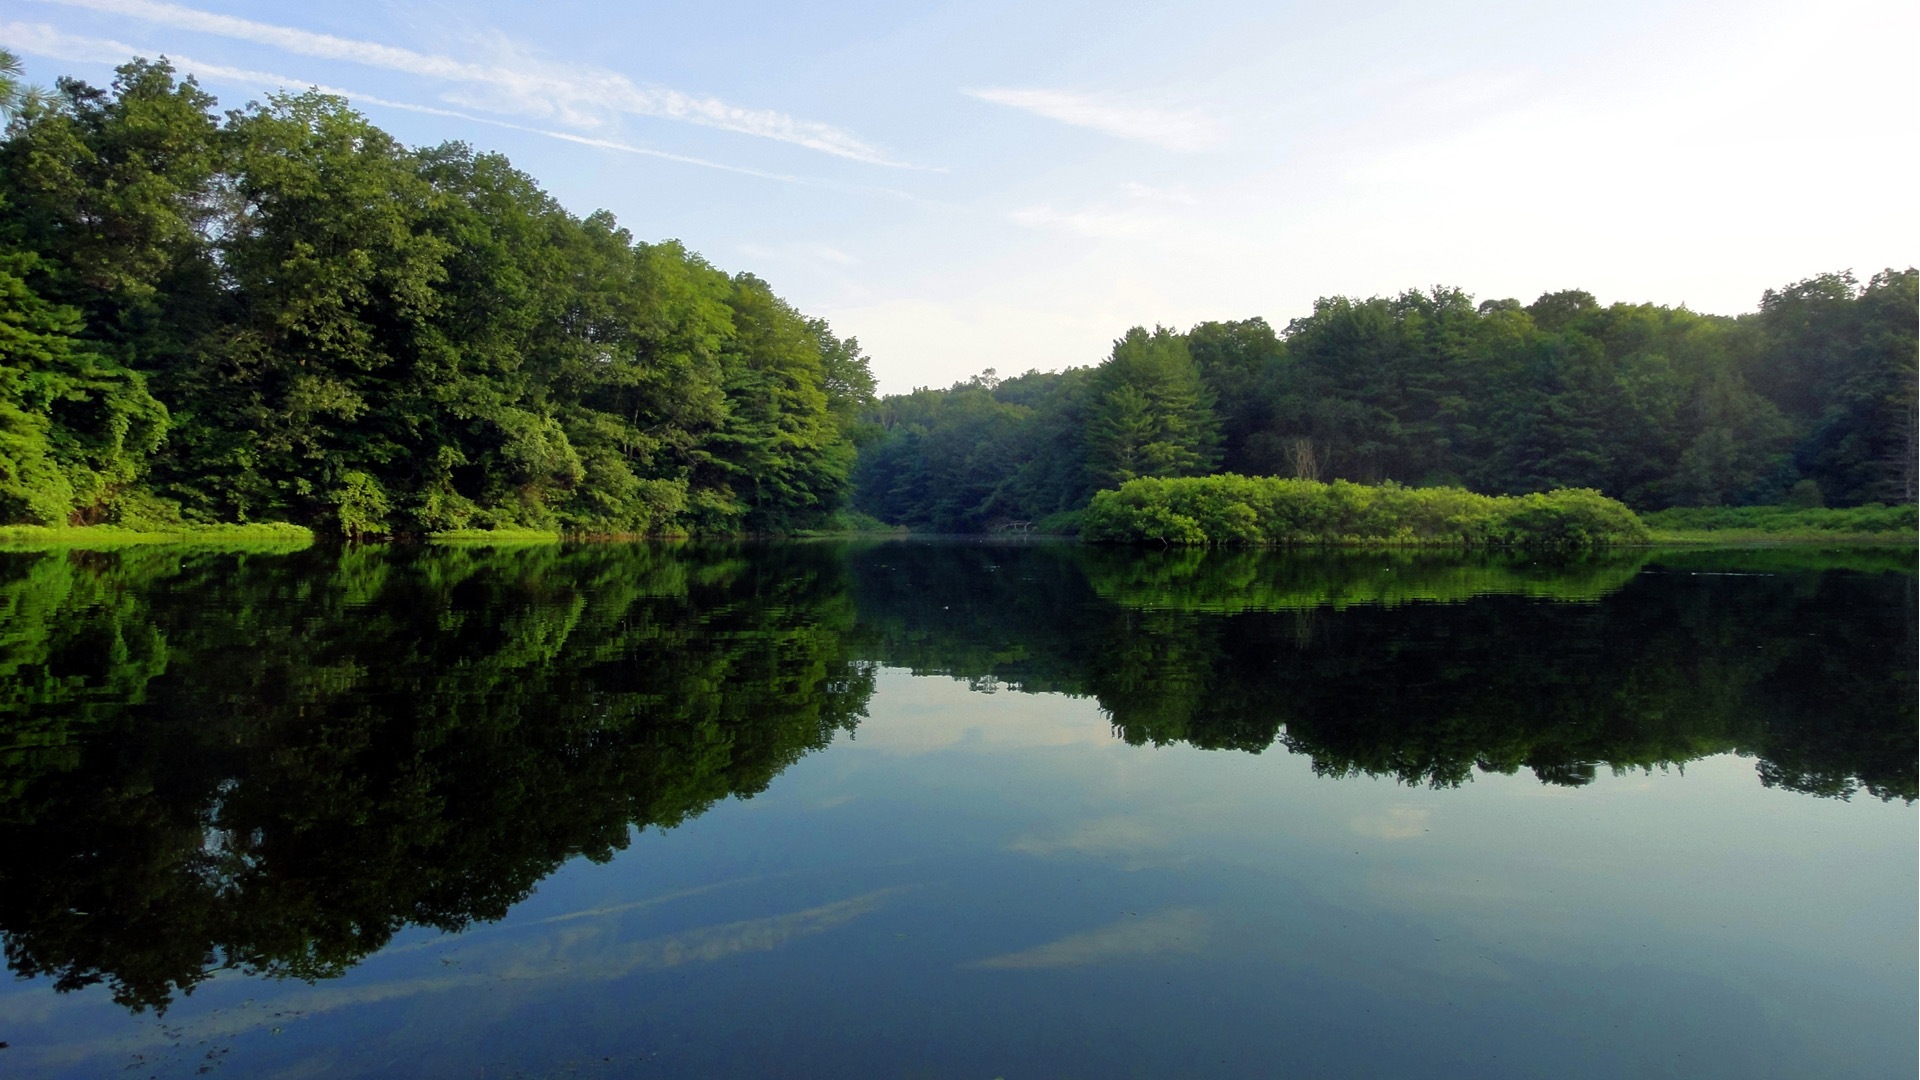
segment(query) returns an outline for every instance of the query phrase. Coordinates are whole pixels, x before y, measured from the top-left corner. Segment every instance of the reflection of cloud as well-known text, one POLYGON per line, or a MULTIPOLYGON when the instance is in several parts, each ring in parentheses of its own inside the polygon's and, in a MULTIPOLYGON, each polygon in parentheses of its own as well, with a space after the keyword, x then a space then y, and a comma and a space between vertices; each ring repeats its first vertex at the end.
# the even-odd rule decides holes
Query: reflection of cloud
MULTIPOLYGON (((794 940, 822 933, 880 909, 905 887, 894 887, 787 914, 703 927, 623 945, 607 916, 664 899, 583 912, 531 924, 536 927, 569 920, 531 940, 487 943, 478 948, 450 948, 448 975, 298 991, 180 1025, 171 1036, 159 1025, 144 1027, 117 1039, 45 1047, 40 1062, 69 1063, 180 1042, 230 1037, 275 1024, 294 1023, 299 1017, 451 990, 496 985, 503 981, 610 980, 639 972, 717 961, 743 953, 772 951, 794 940)), ((441 943, 458 946, 459 938, 446 938, 441 943)), ((683 896, 708 890, 696 889, 673 895, 683 896)))
POLYGON ((1190 951, 1198 946, 1205 933, 1204 913, 1195 908, 1175 908, 1142 917, 1128 917, 1088 932, 1071 935, 1031 949, 980 960, 963 966, 981 969, 1024 970, 1084 966, 1167 952, 1190 951))
POLYGON ((899 669, 882 669, 878 674, 878 688, 868 720, 863 720, 852 747, 895 754, 915 754, 946 750, 974 750, 992 752, 1005 749, 1088 744, 1103 746, 1113 743, 1110 724, 1094 702, 1055 694, 1002 693, 989 696, 970 691, 967 684, 950 678, 918 677, 899 669))
POLYGON ((1407 807, 1394 807, 1380 814, 1364 815, 1354 818, 1351 823, 1352 830, 1362 835, 1384 839, 1404 839, 1414 837, 1428 831, 1431 815, 1430 810, 1407 807))
POLYGON ((1043 856, 1066 852, 1093 855, 1133 854, 1165 848, 1169 842, 1160 830, 1129 817, 1112 817, 1083 821, 1065 832, 1051 836, 1024 834, 1009 844, 1010 850, 1033 855, 1043 856))
POLYGON ((501 978, 619 978, 640 970, 662 970, 694 963, 711 963, 739 953, 767 953, 798 938, 808 938, 879 910, 898 889, 891 888, 765 919, 750 919, 709 926, 630 944, 618 943, 618 927, 599 919, 533 941, 495 947, 461 955, 461 963, 478 963, 501 978))

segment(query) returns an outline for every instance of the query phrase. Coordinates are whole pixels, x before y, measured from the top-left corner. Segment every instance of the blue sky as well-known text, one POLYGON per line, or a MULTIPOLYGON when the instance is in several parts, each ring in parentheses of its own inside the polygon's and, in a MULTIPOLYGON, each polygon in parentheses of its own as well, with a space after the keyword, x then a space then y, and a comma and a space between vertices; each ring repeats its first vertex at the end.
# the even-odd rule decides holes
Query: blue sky
POLYGON ((410 144, 456 139, 506 153, 578 213, 607 207, 641 238, 678 238, 726 270, 752 269, 800 307, 863 341, 886 391, 947 383, 991 366, 1002 373, 1096 362, 1126 327, 1262 315, 1280 326, 1327 294, 1367 295, 1454 284, 1484 299, 1581 286, 1605 300, 1648 300, 1726 314, 1753 309, 1762 290, 1824 270, 1911 265, 1920 246, 1912 79, 1920 6, 1910 3, 1150 3, 1021 2, 780 4, 335 2, 329 5, 149 0, 4 0, 0 41, 22 55, 34 83, 68 72, 103 84, 127 54, 167 55, 231 106, 283 87, 335 89, 410 144))

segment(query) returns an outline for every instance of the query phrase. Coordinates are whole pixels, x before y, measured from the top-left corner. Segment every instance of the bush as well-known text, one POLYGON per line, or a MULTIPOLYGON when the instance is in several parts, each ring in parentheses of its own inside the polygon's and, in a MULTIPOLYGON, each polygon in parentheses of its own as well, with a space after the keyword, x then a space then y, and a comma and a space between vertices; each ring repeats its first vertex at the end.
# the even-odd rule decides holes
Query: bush
POLYGON ((389 500, 384 490, 376 479, 365 472, 350 471, 343 475, 343 485, 333 493, 337 519, 342 535, 351 540, 360 540, 388 533, 387 515, 389 510, 389 500))
POLYGON ((1456 488, 1407 488, 1391 483, 1375 486, 1225 474, 1198 478, 1138 479, 1096 495, 1086 511, 1081 536, 1089 542, 1183 545, 1264 545, 1337 544, 1500 547, 1584 547, 1647 542, 1648 530, 1627 506, 1588 489, 1564 489, 1521 496, 1486 496, 1456 488))
POLYGON ((1649 528, 1667 531, 1709 532, 1734 530, 1773 533, 1915 533, 1918 527, 1914 504, 1888 506, 1871 503, 1851 508, 1775 506, 1676 508, 1649 513, 1644 519, 1649 528))

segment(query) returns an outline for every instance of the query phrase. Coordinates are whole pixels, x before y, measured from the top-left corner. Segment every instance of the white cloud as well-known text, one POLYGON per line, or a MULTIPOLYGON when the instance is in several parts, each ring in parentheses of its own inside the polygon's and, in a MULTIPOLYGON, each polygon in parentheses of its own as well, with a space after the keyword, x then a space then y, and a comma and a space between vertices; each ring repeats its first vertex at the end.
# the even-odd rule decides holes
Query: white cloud
POLYGON ((1226 139, 1227 125, 1198 111, 1135 107, 1106 101, 1089 95, 1056 90, 1034 89, 983 88, 963 91, 974 98, 1023 110, 1067 124, 1093 129, 1116 137, 1146 142, 1171 150, 1189 152, 1212 148, 1226 139))
POLYGON ((202 11, 155 0, 42 0, 46 2, 150 21, 175 28, 263 45, 301 55, 349 62, 460 85, 448 95, 449 102, 492 112, 530 116, 586 131, 610 127, 618 114, 666 118, 779 141, 870 164, 909 168, 851 133, 828 124, 798 119, 778 111, 746 108, 664 87, 642 87, 614 71, 531 60, 502 39, 492 49, 504 63, 478 63, 386 45, 202 11))
POLYGON ((119 64, 142 51, 132 46, 106 39, 84 38, 65 34, 48 25, 15 22, 0 25, 0 38, 8 47, 27 54, 73 62, 119 64))
MULTIPOLYGON (((356 102, 465 120, 589 146, 789 183, 820 184, 807 178, 730 165, 611 140, 524 125, 457 111, 395 100, 275 74, 214 64, 178 55, 167 56, 175 70, 211 82, 255 88, 310 88, 356 102)), ((135 55, 154 55, 159 52, 111 40, 70 35, 44 24, 0 23, 0 40, 28 54, 69 61, 118 64, 135 55)))

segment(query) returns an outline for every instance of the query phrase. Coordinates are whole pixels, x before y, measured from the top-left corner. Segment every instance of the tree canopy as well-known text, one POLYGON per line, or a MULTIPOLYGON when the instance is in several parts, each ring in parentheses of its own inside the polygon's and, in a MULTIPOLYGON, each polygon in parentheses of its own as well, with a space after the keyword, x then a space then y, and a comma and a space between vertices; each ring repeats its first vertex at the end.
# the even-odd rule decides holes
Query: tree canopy
POLYGON ((1529 305, 1442 288, 1367 299, 1330 296, 1277 333, 1264 319, 1202 323, 1185 332, 1134 328, 1098 366, 998 380, 989 374, 951 387, 882 398, 872 414, 886 434, 862 448, 856 497, 862 509, 886 521, 942 530, 971 530, 1009 519, 1037 520, 1085 507, 1094 492, 1139 477, 1185 477, 1214 471, 1309 480, 1461 487, 1494 496, 1567 488, 1596 490, 1638 509, 1783 503, 1844 506, 1913 502, 1916 492, 1916 271, 1883 270, 1863 283, 1849 273, 1820 275, 1764 294, 1757 312, 1731 319, 1651 304, 1602 304, 1580 289, 1547 293, 1529 305))
POLYGON ((214 99, 163 62, 133 61, 106 90, 64 78, 50 95, 6 94, 11 119, 0 148, 0 515, 6 523, 294 521, 358 536, 511 526, 607 533, 778 531, 818 524, 844 502, 860 414, 871 404, 873 380, 858 344, 792 308, 757 276, 725 273, 675 242, 641 243, 604 212, 576 218, 504 158, 457 144, 406 148, 338 98, 315 92, 279 95, 219 114, 214 99))
POLYGON ((504 158, 457 143, 408 148, 333 95, 285 93, 229 110, 164 61, 132 60, 105 89, 68 77, 46 92, 22 88, 11 56, 0 57, 0 524, 295 522, 354 538, 511 527, 607 534, 784 532, 822 525, 848 504, 891 524, 969 532, 1017 521, 1070 528, 1095 493, 1134 480, 1232 474, 1466 488, 1489 496, 1591 488, 1640 510, 1788 502, 1805 506, 1912 502, 1916 492, 1916 271, 1822 274, 1764 293, 1757 311, 1734 319, 1650 304, 1602 304, 1581 289, 1481 302, 1453 287, 1369 298, 1327 297, 1279 330, 1261 318, 1126 331, 1098 366, 998 376, 880 398, 860 345, 796 310, 754 274, 725 272, 675 241, 641 242, 604 211, 577 217, 504 158))

